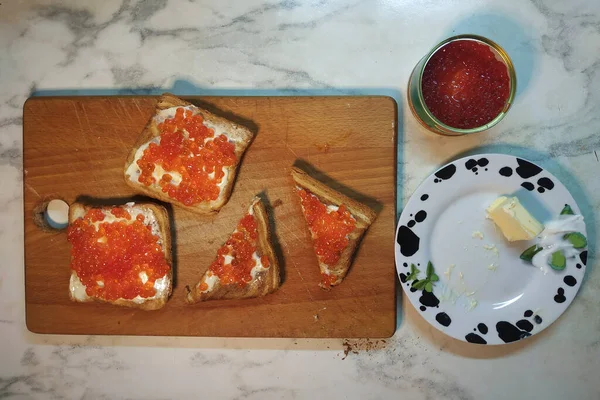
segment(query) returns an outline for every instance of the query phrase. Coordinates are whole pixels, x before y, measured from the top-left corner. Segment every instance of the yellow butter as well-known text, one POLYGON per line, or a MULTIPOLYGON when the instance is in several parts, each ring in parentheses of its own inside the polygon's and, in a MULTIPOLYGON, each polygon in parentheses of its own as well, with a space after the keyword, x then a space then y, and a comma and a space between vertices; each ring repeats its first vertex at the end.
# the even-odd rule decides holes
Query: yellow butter
POLYGON ((488 216, 500 229, 508 241, 531 240, 543 231, 543 225, 539 222, 522 206, 517 197, 511 197, 501 196, 492 203, 487 209, 488 216))

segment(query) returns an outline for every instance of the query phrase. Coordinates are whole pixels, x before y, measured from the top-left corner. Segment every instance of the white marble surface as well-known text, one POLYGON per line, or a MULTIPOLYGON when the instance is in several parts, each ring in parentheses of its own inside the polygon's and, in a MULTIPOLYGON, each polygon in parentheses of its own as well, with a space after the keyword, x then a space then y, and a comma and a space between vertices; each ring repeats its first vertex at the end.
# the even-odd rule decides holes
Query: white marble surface
POLYGON ((176 1, 111 0, 93 2, 0 0, 0 360, 0 398, 109 399, 223 398, 476 399, 485 398, 600 399, 600 273, 594 253, 599 244, 600 174, 600 2, 593 0, 560 1, 480 0, 419 1, 415 0, 320 0, 176 1), (202 338, 126 338, 39 336, 28 333, 24 324, 22 192, 22 105, 30 94, 51 94, 157 92, 164 88, 183 94, 265 94, 316 93, 389 94, 399 103, 399 201, 401 205, 425 176, 446 160, 479 148, 509 152, 535 160, 559 177, 574 194, 585 213, 592 239, 587 277, 577 298, 559 321, 538 336, 515 344, 497 347, 477 347, 453 340, 429 327, 409 304, 399 306, 399 328, 393 338, 369 352, 362 350, 343 359, 342 341, 282 340, 230 340, 202 338), (486 35, 506 47, 517 67, 519 82, 517 101, 505 120, 488 133, 462 138, 443 138, 423 133, 411 115, 404 97, 410 70, 431 46, 449 35, 468 32, 486 35))

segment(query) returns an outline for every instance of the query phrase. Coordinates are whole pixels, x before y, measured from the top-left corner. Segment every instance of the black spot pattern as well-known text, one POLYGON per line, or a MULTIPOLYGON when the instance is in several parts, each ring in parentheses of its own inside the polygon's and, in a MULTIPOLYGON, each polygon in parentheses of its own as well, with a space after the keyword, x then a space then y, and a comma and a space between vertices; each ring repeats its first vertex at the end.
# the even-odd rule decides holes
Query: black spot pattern
POLYGON ((583 264, 584 265, 588 264, 587 263, 588 250, 587 252, 587 250, 580 253, 580 259, 583 264))
POLYGON ((420 242, 420 238, 408 227, 403 225, 399 227, 397 237, 397 242, 400 246, 400 251, 403 256, 409 257, 415 254, 419 250, 420 242))
POLYGON ((470 333, 466 335, 465 338, 467 341, 468 342, 478 344, 487 344, 487 341, 477 334, 475 333, 470 333))
POLYGON ((408 227, 411 228, 415 226, 416 222, 414 220, 410 220, 407 224, 408 227))
POLYGON ((517 327, 506 321, 500 321, 496 324, 496 328, 499 338, 506 343, 510 343, 531 336, 529 332, 522 330, 517 327))
POLYGON ((551 190, 554 188, 554 184, 552 180, 546 177, 542 177, 544 178, 540 178, 537 182, 539 186, 547 190, 551 190))
POLYGON ((420 296, 419 301, 423 306, 430 307, 438 307, 439 303, 439 299, 432 293, 434 292, 428 292, 424 290, 422 292, 421 298, 420 296))
POLYGON ((523 182, 521 185, 521 186, 529 191, 533 191, 535 189, 535 185, 529 182, 523 182))
POLYGON ((519 166, 516 169, 517 174, 524 179, 528 179, 542 172, 541 168, 533 164, 528 161, 518 158, 517 157, 517 162, 519 166))
POLYGON ((528 317, 527 318, 532 316, 533 315, 533 311, 531 310, 526 310, 524 314, 524 317, 528 317))
POLYGON ((535 323, 537 324, 541 324, 543 322, 541 317, 539 315, 535 315, 534 320, 535 323))
POLYGON ((567 285, 571 287, 575 286, 577 283, 577 282, 576 278, 571 275, 568 275, 564 277, 563 282, 567 285))
POLYGON ((533 329, 533 324, 527 320, 523 319, 521 320, 519 320, 516 324, 517 327, 527 332, 531 332, 533 329))
POLYGON ((423 312, 426 311, 427 308, 424 306, 420 306, 420 310, 423 312))
POLYGON ((444 312, 440 312, 442 313, 438 313, 435 318, 437 322, 446 327, 448 327, 451 323, 451 318, 444 312))
POLYGON ((576 267, 577 269, 581 269, 582 267, 582 265, 578 263, 577 262, 576 267))
POLYGON ((558 303, 562 303, 566 301, 566 297, 564 295, 564 289, 562 288, 558 288, 557 293, 554 297, 554 301, 558 303))
POLYGON ((420 199, 422 200, 420 201, 426 201, 429 197, 429 195, 427 194, 423 194, 420 199))
POLYGON ((407 275, 403 273, 401 273, 400 272, 399 277, 402 283, 405 283, 407 278, 407 275))
MULTIPOLYGON (((489 164, 489 160, 486 158, 480 158, 479 160, 471 159, 467 160, 465 164, 465 169, 469 170, 475 174, 476 175, 478 175, 479 171, 478 173, 479 168, 483 168, 489 164)), ((487 168, 484 169, 487 171, 487 168)))
POLYGON ((404 262, 403 265, 404 267, 408 267, 408 263, 404 262))
POLYGON ((484 323, 480 323, 477 325, 477 329, 484 335, 488 333, 488 327, 484 323))
POLYGON ((427 213, 423 210, 418 211, 415 216, 415 221, 419 223, 423 222, 426 218, 427 217, 427 213))
POLYGON ((450 179, 456 172, 456 167, 454 164, 450 164, 433 174, 440 179, 435 179, 434 182, 437 183, 441 182, 441 181, 450 179))
POLYGON ((513 172, 512 168, 508 167, 504 167, 499 170, 499 174, 503 176, 508 177, 512 176, 513 172))

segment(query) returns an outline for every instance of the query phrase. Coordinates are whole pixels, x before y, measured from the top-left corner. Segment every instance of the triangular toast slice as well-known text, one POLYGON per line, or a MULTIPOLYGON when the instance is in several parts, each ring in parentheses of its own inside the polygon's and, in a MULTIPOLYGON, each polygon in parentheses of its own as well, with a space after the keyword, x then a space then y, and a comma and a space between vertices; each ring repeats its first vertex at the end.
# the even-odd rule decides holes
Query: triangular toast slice
POLYGON ((296 191, 300 198, 303 213, 306 219, 321 272, 320 287, 327 289, 340 284, 348 272, 354 254, 363 235, 376 218, 376 213, 367 206, 348 197, 336 191, 310 176, 303 171, 294 167, 292 171, 292 177, 296 184, 296 191))
POLYGON ((225 205, 230 196, 239 164, 254 135, 251 130, 165 92, 158 100, 155 111, 128 155, 124 168, 125 182, 137 192, 185 208, 190 211, 202 214, 217 212, 225 205))
POLYGON ((263 296, 277 290, 280 285, 280 269, 271 242, 271 236, 266 209, 258 197, 256 197, 230 237, 217 252, 217 256, 197 284, 192 287, 187 286, 187 301, 191 304, 201 301, 221 299, 238 299, 263 296))

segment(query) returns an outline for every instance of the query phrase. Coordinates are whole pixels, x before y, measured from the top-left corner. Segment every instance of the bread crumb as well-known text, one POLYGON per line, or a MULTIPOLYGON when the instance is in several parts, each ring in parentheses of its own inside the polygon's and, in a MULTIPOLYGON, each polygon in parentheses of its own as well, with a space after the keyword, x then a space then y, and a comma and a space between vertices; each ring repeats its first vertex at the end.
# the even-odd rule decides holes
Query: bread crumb
POLYGON ((343 341, 344 352, 343 361, 350 353, 355 354, 359 354, 359 351, 364 351, 368 352, 382 350, 387 347, 387 341, 384 339, 349 339, 343 341))
POLYGON ((452 271, 455 266, 455 264, 450 264, 449 266, 444 273, 448 280, 450 280, 450 278, 452 271))
POLYGON ((493 244, 490 245, 486 244, 487 245, 483 245, 483 248, 487 250, 492 252, 496 257, 499 257, 499 251, 495 245, 493 244))
POLYGON ((476 306, 477 308, 478 303, 476 299, 471 298, 469 304, 467 311, 472 311, 476 306))
POLYGON ((482 232, 478 231, 473 231, 472 236, 472 238, 474 238, 478 239, 483 240, 484 236, 482 232))

